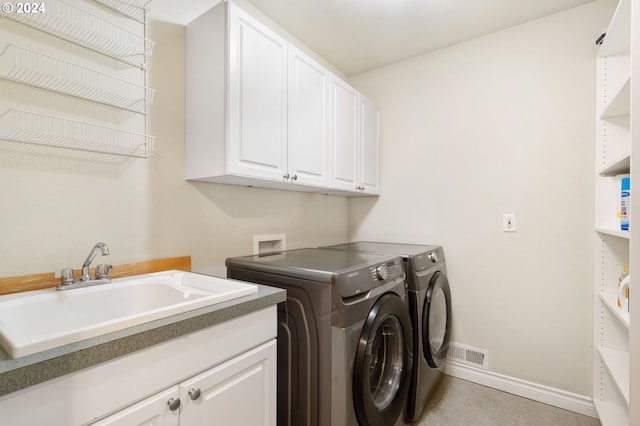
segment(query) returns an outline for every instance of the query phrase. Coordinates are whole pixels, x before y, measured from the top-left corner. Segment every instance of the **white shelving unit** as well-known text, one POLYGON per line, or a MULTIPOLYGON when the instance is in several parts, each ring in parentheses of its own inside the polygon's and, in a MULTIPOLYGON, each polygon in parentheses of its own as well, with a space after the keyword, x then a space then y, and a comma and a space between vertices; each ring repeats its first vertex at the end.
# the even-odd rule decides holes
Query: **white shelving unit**
POLYGON ((630 250, 633 228, 629 231, 621 231, 618 213, 620 209, 620 179, 615 176, 631 173, 632 157, 631 116, 631 58, 631 16, 632 0, 620 0, 597 56, 595 175, 595 234, 594 307, 593 400, 603 426, 631 425, 630 408, 631 383, 630 358, 630 334, 632 313, 624 312, 618 305, 618 295, 617 288, 620 275, 626 265, 633 272, 630 250))
POLYGON ((0 140, 31 146, 43 146, 70 151, 106 154, 110 156, 147 158, 153 149, 155 138, 146 134, 148 122, 146 115, 155 91, 147 86, 147 62, 155 44, 146 38, 146 18, 150 0, 48 0, 41 11, 0 14, 0 21, 14 21, 39 31, 12 31, 10 24, 0 29, 0 79, 52 92, 61 105, 77 103, 75 108, 43 107, 39 102, 0 98, 0 140), (77 99, 111 107, 124 112, 118 122, 96 122, 96 116, 89 122, 77 99), (77 45, 118 61, 110 66, 82 53, 84 48, 70 54, 58 45, 48 46, 50 38, 43 33, 77 45))

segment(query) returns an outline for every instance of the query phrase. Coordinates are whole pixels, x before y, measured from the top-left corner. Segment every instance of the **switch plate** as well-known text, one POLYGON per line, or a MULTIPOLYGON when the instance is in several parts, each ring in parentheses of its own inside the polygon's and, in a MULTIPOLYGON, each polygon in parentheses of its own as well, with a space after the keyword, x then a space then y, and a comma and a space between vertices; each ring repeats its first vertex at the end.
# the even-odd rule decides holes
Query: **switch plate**
POLYGON ((503 231, 506 232, 516 232, 516 214, 514 213, 506 213, 504 214, 503 215, 503 231))

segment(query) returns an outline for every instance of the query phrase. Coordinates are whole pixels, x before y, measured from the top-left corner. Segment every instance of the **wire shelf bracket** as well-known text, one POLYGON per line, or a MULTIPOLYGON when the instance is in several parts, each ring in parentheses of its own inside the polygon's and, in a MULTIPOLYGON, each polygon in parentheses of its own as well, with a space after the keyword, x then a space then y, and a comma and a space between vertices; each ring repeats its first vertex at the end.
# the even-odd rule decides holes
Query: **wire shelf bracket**
POLYGON ((153 150, 155 137, 114 128, 37 113, 14 109, 9 109, 0 116, 0 138, 8 141, 47 146, 72 150, 100 153, 127 157, 148 158, 153 150))
POLYGON ((150 4, 151 0, 131 0, 127 1, 121 0, 95 0, 96 2, 101 4, 129 18, 141 23, 146 23, 146 17, 150 4))
POLYGON ((137 34, 62 0, 46 0, 46 13, 22 13, 0 14, 0 17, 4 17, 21 23, 124 63, 145 70, 154 46, 153 42, 137 34))
POLYGON ((9 44, 0 55, 0 78, 103 104, 138 113, 146 113, 147 107, 153 102, 154 90, 108 74, 67 61, 15 45, 9 44))

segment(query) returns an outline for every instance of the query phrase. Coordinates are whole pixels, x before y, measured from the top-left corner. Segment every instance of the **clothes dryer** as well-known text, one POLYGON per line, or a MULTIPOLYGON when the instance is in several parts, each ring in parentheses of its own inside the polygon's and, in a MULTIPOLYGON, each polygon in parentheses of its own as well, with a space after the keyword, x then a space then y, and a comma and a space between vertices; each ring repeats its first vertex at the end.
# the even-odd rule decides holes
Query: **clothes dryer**
POLYGON ((227 277, 287 289, 287 301, 278 305, 278 425, 323 426, 327 425, 354 426, 392 426, 399 421, 406 405, 412 370, 412 325, 405 303, 405 270, 401 256, 319 249, 300 249, 270 254, 230 258, 226 260, 227 277))
POLYGON ((449 345, 451 329, 451 294, 446 272, 446 267, 443 247, 437 246, 362 241, 325 247, 332 250, 342 250, 393 255, 400 255, 405 263, 407 274, 407 305, 413 325, 413 341, 414 353, 411 384, 405 418, 409 422, 415 422, 420 418, 427 403, 440 381, 449 345))

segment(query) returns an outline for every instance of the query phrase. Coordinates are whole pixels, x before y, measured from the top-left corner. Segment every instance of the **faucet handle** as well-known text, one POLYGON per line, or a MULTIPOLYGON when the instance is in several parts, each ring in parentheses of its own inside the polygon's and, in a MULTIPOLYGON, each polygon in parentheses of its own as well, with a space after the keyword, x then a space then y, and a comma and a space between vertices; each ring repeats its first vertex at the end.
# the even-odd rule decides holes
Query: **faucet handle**
POLYGON ((59 278, 60 280, 60 284, 62 285, 66 285, 71 284, 75 282, 74 272, 73 268, 64 268, 59 270, 55 271, 54 276, 55 278, 59 278))
POLYGON ((108 274, 113 268, 111 264, 100 264, 96 266, 96 278, 97 280, 101 279, 105 279, 108 278, 108 274))

